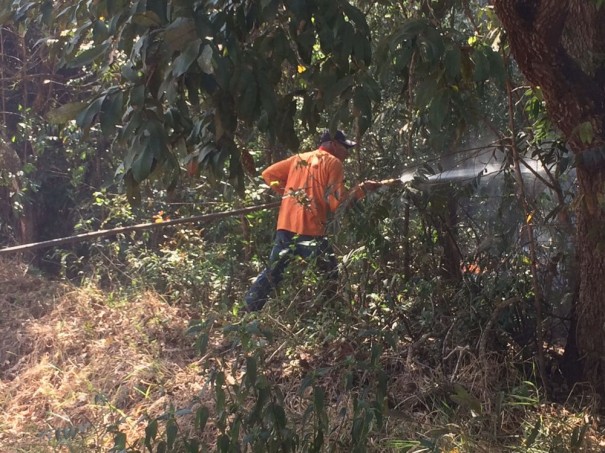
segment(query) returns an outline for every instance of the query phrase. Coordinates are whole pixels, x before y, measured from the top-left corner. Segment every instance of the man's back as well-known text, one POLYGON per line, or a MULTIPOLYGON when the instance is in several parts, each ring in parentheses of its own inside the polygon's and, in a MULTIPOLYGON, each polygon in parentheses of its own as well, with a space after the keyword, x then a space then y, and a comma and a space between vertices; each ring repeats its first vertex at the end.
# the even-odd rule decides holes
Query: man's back
POLYGON ((277 229, 290 231, 295 233, 313 236, 320 236, 324 235, 329 211, 334 211, 342 200, 345 193, 343 181, 344 177, 342 162, 337 158, 328 152, 320 149, 315 151, 298 154, 275 164, 266 169, 263 174, 266 183, 275 190, 284 195, 279 214, 277 229))

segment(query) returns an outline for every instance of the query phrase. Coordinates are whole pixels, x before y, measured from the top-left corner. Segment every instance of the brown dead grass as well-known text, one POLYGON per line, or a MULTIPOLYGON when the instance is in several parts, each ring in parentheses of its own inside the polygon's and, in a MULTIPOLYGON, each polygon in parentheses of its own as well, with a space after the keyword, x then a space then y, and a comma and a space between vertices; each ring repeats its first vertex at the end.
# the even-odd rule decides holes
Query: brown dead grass
POLYGON ((192 363, 191 339, 184 335, 190 315, 180 308, 169 305, 156 295, 149 292, 127 302, 127 306, 113 306, 95 291, 77 289, 69 285, 53 282, 29 275, 24 265, 0 261, 0 397, 0 451, 47 445, 55 429, 72 426, 84 429, 105 427, 127 415, 121 428, 132 438, 140 437, 145 425, 144 415, 158 416, 171 404, 178 406, 202 390, 199 371, 192 363))

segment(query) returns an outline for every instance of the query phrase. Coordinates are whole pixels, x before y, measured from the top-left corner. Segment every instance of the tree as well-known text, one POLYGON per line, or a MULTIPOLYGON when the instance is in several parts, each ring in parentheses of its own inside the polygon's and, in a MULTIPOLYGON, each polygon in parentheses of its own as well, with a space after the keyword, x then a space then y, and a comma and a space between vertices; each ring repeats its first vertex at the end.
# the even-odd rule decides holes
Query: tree
POLYGON ((300 145, 294 128, 297 121, 313 132, 317 126, 321 112, 327 111, 332 119, 331 128, 348 119, 349 109, 354 107, 357 130, 362 134, 371 122, 371 103, 378 100, 379 91, 368 70, 371 59, 370 32, 362 12, 345 0, 243 2, 227 0, 137 1, 64 2, 54 11, 43 4, 28 3, 0 15, 4 19, 11 18, 26 28, 30 22, 40 23, 49 38, 44 43, 60 57, 63 66, 82 69, 96 88, 92 101, 85 106, 74 104, 61 107, 53 119, 65 122, 74 118, 86 130, 98 122, 105 136, 114 136, 126 149, 122 171, 123 179, 131 195, 135 197, 139 183, 151 176, 161 176, 168 187, 174 186, 181 164, 186 164, 193 173, 200 166, 208 168, 218 175, 227 167, 230 181, 241 190, 244 183, 243 167, 254 170, 249 154, 238 146, 246 127, 256 127, 272 141, 294 150, 300 145))
POLYGON ((520 69, 530 82, 541 90, 551 119, 563 133, 570 148, 576 156, 579 187, 579 202, 577 206, 577 248, 580 285, 577 309, 577 338, 579 350, 584 362, 584 372, 600 393, 605 392, 605 336, 602 329, 605 324, 605 306, 602 299, 605 289, 603 274, 605 267, 605 211, 602 200, 605 193, 605 89, 605 61, 602 57, 605 47, 605 11, 600 1, 566 0, 545 0, 533 2, 517 0, 494 0, 495 9, 506 31, 511 50, 520 69))

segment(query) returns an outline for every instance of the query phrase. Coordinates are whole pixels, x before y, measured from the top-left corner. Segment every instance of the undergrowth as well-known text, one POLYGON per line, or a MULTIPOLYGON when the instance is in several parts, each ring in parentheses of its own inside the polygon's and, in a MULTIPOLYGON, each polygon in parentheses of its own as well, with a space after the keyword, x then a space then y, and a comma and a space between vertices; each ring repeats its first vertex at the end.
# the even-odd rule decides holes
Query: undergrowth
MULTIPOLYGON (((470 314, 436 301, 429 321, 414 299, 398 306, 369 298, 362 304, 355 300, 346 284, 335 299, 328 301, 315 298, 316 277, 310 272, 302 276, 292 273, 279 293, 260 314, 237 315, 221 306, 177 306, 174 300, 143 292, 135 299, 88 289, 80 289, 21 274, 3 280, 3 312, 14 314, 3 320, 3 328, 23 322, 13 338, 30 337, 19 349, 20 359, 2 368, 2 445, 14 451, 184 452, 229 451, 354 451, 465 452, 498 451, 565 452, 598 451, 601 439, 599 420, 591 400, 569 399, 564 405, 547 400, 530 369, 508 350, 499 350, 496 332, 488 332, 490 348, 481 352, 481 330, 461 332, 451 331, 467 325, 470 314), (42 309, 35 284, 54 300, 42 309), (22 304, 30 300, 30 312, 22 304), (24 311, 10 310, 18 304, 24 311)), ((3 344, 3 356, 15 345, 3 344)))
POLYGON ((552 314, 538 326, 526 251, 509 247, 478 254, 456 280, 439 274, 444 249, 423 218, 413 218, 402 230, 395 204, 376 203, 351 210, 355 223, 345 216, 335 244, 341 262, 338 293, 329 299, 322 291, 323 281, 310 264, 299 261, 290 266, 284 281, 261 313, 242 314, 243 295, 256 274, 266 263, 273 224, 270 213, 259 212, 202 228, 187 227, 133 235, 93 245, 85 262, 65 251, 63 282, 47 280, 20 262, 0 262, 1 348, 0 446, 2 451, 137 452, 341 452, 577 452, 600 451, 605 445, 596 396, 582 385, 568 387, 558 367, 564 328, 558 301, 568 299, 565 288, 552 285, 545 311, 552 314), (550 329, 545 349, 547 388, 536 366, 536 328, 550 329))

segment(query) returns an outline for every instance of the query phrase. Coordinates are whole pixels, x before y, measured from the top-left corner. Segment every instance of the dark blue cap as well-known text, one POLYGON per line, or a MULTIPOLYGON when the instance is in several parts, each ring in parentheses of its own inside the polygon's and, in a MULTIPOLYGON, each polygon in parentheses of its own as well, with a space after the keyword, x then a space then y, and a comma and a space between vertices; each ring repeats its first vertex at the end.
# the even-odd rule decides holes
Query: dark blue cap
POLYGON ((347 139, 345 135, 341 130, 337 130, 332 137, 330 130, 325 130, 322 135, 320 140, 320 144, 326 142, 332 141, 333 140, 338 142, 345 146, 345 147, 350 148, 356 146, 356 142, 347 139))

